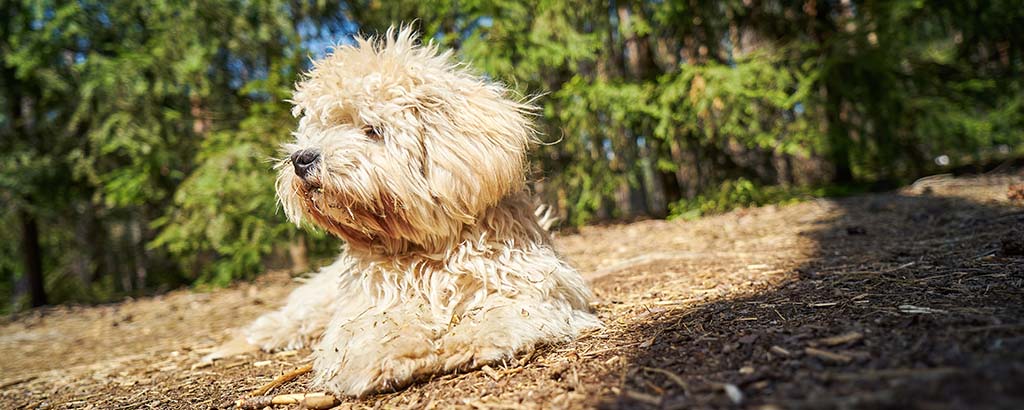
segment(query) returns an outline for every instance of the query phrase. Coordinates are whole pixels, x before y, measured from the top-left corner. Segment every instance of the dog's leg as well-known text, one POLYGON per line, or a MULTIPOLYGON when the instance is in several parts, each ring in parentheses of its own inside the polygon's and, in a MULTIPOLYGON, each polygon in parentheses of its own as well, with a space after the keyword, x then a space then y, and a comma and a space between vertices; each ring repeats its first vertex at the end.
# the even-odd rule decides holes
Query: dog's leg
POLYGON ((494 286, 477 288, 476 294, 465 299, 481 301, 463 311, 456 326, 448 331, 441 342, 444 353, 444 369, 448 371, 477 367, 511 358, 517 353, 535 348, 539 344, 570 340, 586 329, 603 327, 600 320, 589 311, 590 292, 581 276, 557 257, 550 248, 539 248, 516 264, 502 268, 517 273, 515 277, 491 278, 494 282, 509 281, 506 285, 517 290, 514 295, 494 292, 494 286))
POLYGON ((358 396, 374 392, 402 387, 422 376, 436 373, 442 364, 438 352, 436 340, 444 329, 432 317, 429 310, 423 303, 407 302, 388 307, 376 305, 360 295, 350 298, 346 297, 346 306, 338 311, 325 330, 323 339, 314 351, 314 383, 336 393, 358 396), (361 312, 357 312, 358 307, 364 307, 361 312))
POLYGON ((322 334, 324 327, 333 314, 345 284, 340 278, 351 269, 351 260, 343 255, 338 261, 322 269, 314 276, 290 294, 285 305, 278 310, 263 315, 245 329, 244 334, 247 342, 264 350, 295 349, 311 345, 322 334))
POLYGON ((343 256, 333 264, 323 268, 306 282, 291 293, 284 307, 263 315, 247 327, 236 334, 233 338, 202 358, 201 361, 207 362, 263 349, 269 351, 284 349, 295 349, 311 345, 313 340, 320 336, 325 325, 331 316, 342 290, 341 276, 351 268, 351 261, 343 256))
POLYGON ((463 317, 457 325, 433 317, 425 304, 406 303, 384 310, 369 303, 362 314, 354 313, 350 304, 331 321, 314 353, 315 383, 337 393, 356 396, 402 387, 414 381, 433 374, 473 368, 510 358, 517 352, 532 348, 539 343, 565 340, 576 336, 581 329, 602 326, 591 313, 573 309, 567 302, 495 298, 488 309, 481 309, 463 317))
POLYGON ((600 321, 591 313, 575 309, 567 301, 536 298, 508 298, 492 295, 487 307, 466 314, 457 325, 446 334, 441 342, 444 354, 444 371, 473 368, 511 358, 517 353, 534 348, 538 344, 563 341, 575 338, 582 329, 602 327, 600 321))

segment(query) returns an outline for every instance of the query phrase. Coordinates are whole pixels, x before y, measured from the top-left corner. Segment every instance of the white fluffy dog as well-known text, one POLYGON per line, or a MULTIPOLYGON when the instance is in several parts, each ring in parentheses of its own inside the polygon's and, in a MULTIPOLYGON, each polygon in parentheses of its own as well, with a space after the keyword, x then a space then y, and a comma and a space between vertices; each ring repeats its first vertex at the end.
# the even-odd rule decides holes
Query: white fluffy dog
POLYGON ((510 99, 508 89, 475 76, 432 45, 419 46, 412 31, 405 29, 378 39, 358 39, 355 46, 341 46, 317 63, 296 87, 293 114, 300 118, 295 141, 286 146, 289 155, 281 167, 276 190, 286 215, 295 223, 308 221, 346 240, 340 258, 293 292, 282 309, 262 316, 245 330, 248 343, 267 350, 313 346, 315 384, 338 394, 356 395, 397 388, 429 375, 472 368, 504 360, 541 343, 568 340, 584 329, 602 325, 587 307, 591 294, 582 277, 558 256, 525 188, 526 150, 536 140, 529 119, 533 106, 510 99))

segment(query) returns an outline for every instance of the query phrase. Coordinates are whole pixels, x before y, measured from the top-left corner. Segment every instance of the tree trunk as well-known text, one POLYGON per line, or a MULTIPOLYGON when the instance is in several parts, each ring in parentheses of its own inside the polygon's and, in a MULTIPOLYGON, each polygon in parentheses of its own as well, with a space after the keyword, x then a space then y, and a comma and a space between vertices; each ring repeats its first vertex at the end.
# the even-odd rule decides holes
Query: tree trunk
MULTIPOLYGON (((677 177, 678 171, 678 167, 675 172, 658 168, 658 164, 655 164, 656 171, 660 179, 664 194, 666 209, 666 214, 668 205, 674 203, 682 198, 682 181, 677 177)), ((678 154, 679 149, 677 146, 676 138, 671 138, 666 141, 659 141, 658 146, 660 147, 656 158, 668 158, 675 162, 676 166, 682 168, 681 158, 678 154)))
POLYGON ((128 237, 130 242, 128 245, 131 249, 132 255, 134 279, 134 289, 140 292, 145 292, 148 273, 148 256, 145 247, 145 235, 141 221, 142 217, 137 213, 131 217, 128 223, 129 232, 128 237))
POLYGON ((853 182, 852 168, 849 155, 850 139, 847 126, 842 118, 842 101, 837 91, 831 90, 826 83, 826 113, 827 117, 828 157, 834 169, 833 183, 840 184, 847 184, 853 182))
POLYGON ((659 218, 664 218, 667 214, 667 209, 666 188, 663 181, 661 173, 657 170, 657 164, 660 152, 657 140, 645 139, 639 155, 643 158, 641 161, 643 167, 642 171, 647 189, 646 195, 647 199, 647 208, 650 215, 659 218))
POLYGON ((691 136, 688 144, 690 161, 688 161, 692 166, 693 173, 688 186, 687 198, 691 199, 696 198, 703 191, 707 181, 711 177, 702 169, 705 165, 706 161, 709 157, 705 157, 701 143, 691 136))
POLYGON ((289 254, 292 264, 291 272, 294 274, 299 274, 309 271, 308 255, 306 243, 304 237, 299 236, 290 242, 288 246, 289 254))
POLYGON ((628 204, 628 211, 623 213, 629 217, 646 216, 650 214, 648 208, 647 182, 645 177, 641 154, 637 142, 636 136, 625 127, 619 127, 622 143, 620 151, 619 167, 623 173, 623 181, 626 198, 625 199, 628 204))
POLYGON ((37 307, 42 306, 47 304, 47 296, 45 291, 42 264, 42 259, 37 219, 27 210, 23 209, 19 211, 22 227, 22 249, 24 266, 26 270, 26 279, 28 284, 31 307, 37 307))

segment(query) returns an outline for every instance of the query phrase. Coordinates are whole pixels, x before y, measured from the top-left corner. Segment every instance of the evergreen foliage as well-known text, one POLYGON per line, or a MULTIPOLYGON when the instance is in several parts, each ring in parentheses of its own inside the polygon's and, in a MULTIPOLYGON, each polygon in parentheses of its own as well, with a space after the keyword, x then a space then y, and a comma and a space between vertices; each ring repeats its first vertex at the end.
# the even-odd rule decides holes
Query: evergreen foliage
POLYGON ((984 163, 1020 154, 1024 141, 1024 9, 1014 2, 882 2, 847 0, 612 1, 608 2, 535 0, 409 1, 199 0, 105 1, 0 0, 0 224, 0 294, 11 295, 0 310, 67 301, 96 302, 183 285, 220 285, 261 273, 267 266, 306 265, 305 256, 335 253, 339 243, 314 229, 291 227, 279 213, 273 194, 273 159, 295 125, 286 100, 296 79, 314 56, 360 32, 377 33, 396 23, 408 22, 494 80, 505 82, 542 107, 536 121, 548 142, 534 156, 534 190, 570 224, 634 217, 691 217, 738 208, 836 193, 835 188, 882 181, 893 183, 963 165, 984 163))

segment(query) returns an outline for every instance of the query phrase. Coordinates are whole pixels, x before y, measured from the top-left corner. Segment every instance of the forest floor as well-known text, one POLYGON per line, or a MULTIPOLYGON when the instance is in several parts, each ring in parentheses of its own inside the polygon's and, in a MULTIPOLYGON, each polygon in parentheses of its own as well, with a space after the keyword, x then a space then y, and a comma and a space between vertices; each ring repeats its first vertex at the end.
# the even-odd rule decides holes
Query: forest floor
MULTIPOLYGON (((594 307, 606 326, 572 342, 543 348, 528 357, 492 369, 438 377, 397 392, 344 400, 339 408, 766 408, 1024 408, 1024 203, 1013 201, 1010 186, 1024 182, 1024 173, 960 177, 934 177, 890 193, 746 209, 693 221, 644 221, 625 225, 593 226, 558 238, 557 246, 591 282, 597 296, 594 307)), ((294 284, 286 274, 279 273, 207 294, 182 289, 159 296, 94 307, 56 307, 33 311, 0 321, 0 408, 200 409, 226 407, 282 373, 306 364, 309 350, 234 357, 203 367, 198 359, 231 336, 232 331, 281 303, 294 284)), ((272 393, 305 392, 310 379, 308 374, 275 389, 272 393)))

